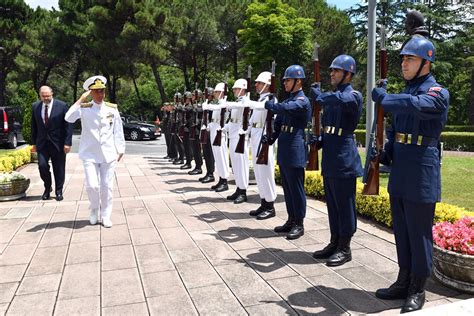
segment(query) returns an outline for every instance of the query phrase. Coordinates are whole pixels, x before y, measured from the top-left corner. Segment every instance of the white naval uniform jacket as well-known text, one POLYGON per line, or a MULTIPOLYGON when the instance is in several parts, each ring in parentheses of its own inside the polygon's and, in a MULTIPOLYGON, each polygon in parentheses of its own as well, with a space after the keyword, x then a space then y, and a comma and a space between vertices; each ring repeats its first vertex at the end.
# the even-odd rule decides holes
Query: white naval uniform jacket
POLYGON ((80 118, 82 128, 79 152, 79 157, 84 161, 91 161, 95 163, 109 163, 116 160, 119 153, 125 153, 125 142, 122 121, 116 105, 108 102, 103 102, 99 105, 93 101, 86 103, 81 103, 77 102, 71 106, 65 116, 66 121, 73 123, 80 118))

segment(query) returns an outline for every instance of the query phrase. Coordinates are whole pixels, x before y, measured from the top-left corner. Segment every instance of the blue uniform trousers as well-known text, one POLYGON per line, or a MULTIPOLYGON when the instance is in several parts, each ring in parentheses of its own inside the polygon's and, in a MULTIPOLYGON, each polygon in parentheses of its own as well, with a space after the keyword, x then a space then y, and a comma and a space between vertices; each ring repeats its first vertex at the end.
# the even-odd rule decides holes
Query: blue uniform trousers
POLYGON ((356 232, 356 204, 355 200, 356 186, 356 177, 343 178, 323 177, 323 180, 329 219, 330 231, 332 236, 338 236, 344 238, 350 238, 356 232))
POLYGON ((436 203, 419 203, 396 197, 390 197, 394 233, 396 241, 399 268, 411 271, 412 275, 422 278, 431 276, 432 267, 433 245, 432 228, 436 203))
POLYGON ((304 168, 286 167, 279 165, 281 175, 282 185, 284 192, 286 206, 289 217, 294 219, 296 222, 301 221, 304 219, 306 212, 306 197, 304 187, 305 172, 304 168))

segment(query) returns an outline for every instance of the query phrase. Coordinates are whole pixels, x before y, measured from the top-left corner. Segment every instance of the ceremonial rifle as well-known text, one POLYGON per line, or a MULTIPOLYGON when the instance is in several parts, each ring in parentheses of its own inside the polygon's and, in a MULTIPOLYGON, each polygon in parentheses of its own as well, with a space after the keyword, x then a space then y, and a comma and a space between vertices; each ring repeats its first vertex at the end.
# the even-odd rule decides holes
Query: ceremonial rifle
MULTIPOLYGON (((259 147, 260 147, 257 153, 257 159, 256 164, 260 164, 267 165, 268 163, 268 158, 269 146, 270 146, 268 142, 272 136, 273 132, 273 114, 271 110, 267 110, 266 123, 264 129, 262 132, 262 136, 267 134, 267 142, 265 143, 260 142, 259 147)), ((273 96, 276 91, 276 84, 275 67, 276 65, 274 60, 272 63, 272 73, 271 78, 270 92, 273 96)))
MULTIPOLYGON (((202 126, 207 127, 204 129, 201 128, 200 133, 200 143, 203 144, 207 144, 209 140, 209 134, 207 130, 208 120, 208 110, 203 110, 202 126)), ((206 102, 209 102, 208 83, 207 78, 205 81, 205 88, 204 93, 206 102)))
MULTIPOLYGON (((321 108, 319 104, 314 100, 312 100, 312 134, 319 138, 321 132, 320 123, 320 114, 321 108)), ((315 143, 310 146, 308 162, 306 170, 319 170, 318 153, 318 149, 315 143)), ((313 61, 313 81, 320 84, 320 64, 318 54, 319 45, 316 43, 314 44, 313 61)))
MULTIPOLYGON (((225 123, 225 117, 226 109, 224 106, 222 109, 221 107, 220 118, 220 128, 221 129, 217 130, 216 136, 213 142, 213 146, 221 146, 222 133, 225 123)), ((225 76, 224 89, 223 94, 224 98, 224 100, 227 95, 227 85, 228 75, 227 72, 225 76)))
MULTIPOLYGON (((245 107, 243 111, 242 128, 245 132, 246 132, 249 127, 249 121, 250 107, 245 107)), ((239 135, 239 140, 235 150, 236 153, 244 153, 246 133, 242 133, 244 134, 239 135)), ((250 64, 248 67, 247 80, 247 94, 250 99, 251 83, 251 72, 252 68, 250 64)))
MULTIPOLYGON (((372 125, 369 143, 369 147, 366 154, 366 160, 363 178, 364 187, 362 193, 364 195, 379 195, 379 176, 380 154, 383 148, 384 118, 384 109, 378 101, 375 105, 376 118, 374 120, 372 125)), ((385 45, 385 29, 383 25, 381 28, 381 45, 379 55, 379 67, 382 80, 387 78, 388 66, 388 60, 387 51, 385 45)))

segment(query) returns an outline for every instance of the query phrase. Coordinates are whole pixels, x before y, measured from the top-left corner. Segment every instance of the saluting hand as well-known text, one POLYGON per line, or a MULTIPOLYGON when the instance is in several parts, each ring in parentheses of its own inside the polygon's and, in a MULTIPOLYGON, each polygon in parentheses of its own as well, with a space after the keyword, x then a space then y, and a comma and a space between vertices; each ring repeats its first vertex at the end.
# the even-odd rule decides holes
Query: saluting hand
POLYGON ((84 102, 89 95, 90 95, 91 91, 92 90, 89 90, 85 92, 80 96, 79 100, 80 102, 84 102))

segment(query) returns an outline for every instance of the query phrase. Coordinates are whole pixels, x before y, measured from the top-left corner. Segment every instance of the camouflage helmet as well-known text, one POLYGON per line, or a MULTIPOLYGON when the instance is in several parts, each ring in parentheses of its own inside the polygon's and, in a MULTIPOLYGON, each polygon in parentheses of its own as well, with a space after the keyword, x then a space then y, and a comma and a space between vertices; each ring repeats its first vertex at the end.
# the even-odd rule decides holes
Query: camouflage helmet
POLYGON ((183 97, 181 93, 177 92, 176 92, 174 96, 174 98, 177 98, 179 100, 183 98, 181 97, 183 97))
POLYGON ((214 92, 214 88, 210 87, 207 88, 208 94, 208 95, 212 95, 214 92))

